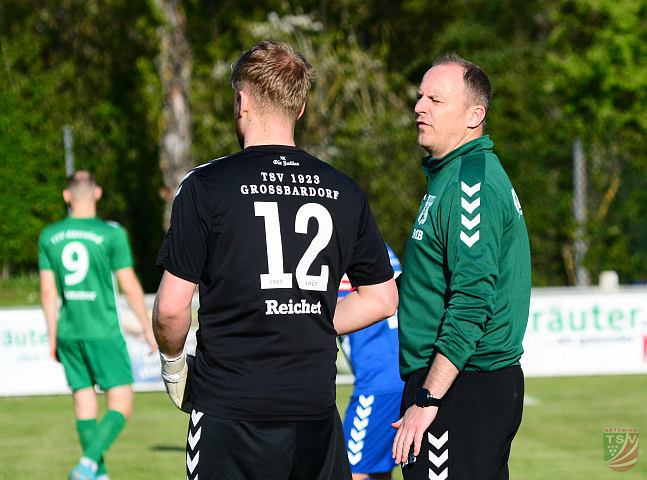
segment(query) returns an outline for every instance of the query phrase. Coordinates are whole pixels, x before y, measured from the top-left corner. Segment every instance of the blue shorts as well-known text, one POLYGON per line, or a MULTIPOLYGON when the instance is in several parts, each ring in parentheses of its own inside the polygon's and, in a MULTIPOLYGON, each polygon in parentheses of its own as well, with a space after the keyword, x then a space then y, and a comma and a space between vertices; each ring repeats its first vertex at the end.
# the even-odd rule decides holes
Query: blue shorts
POLYGON ((390 425, 400 418, 399 414, 401 398, 400 392, 373 395, 367 392, 354 392, 344 418, 344 431, 349 462, 353 473, 366 473, 370 474, 386 472, 390 472, 396 465, 391 455, 393 440, 397 431, 390 425))

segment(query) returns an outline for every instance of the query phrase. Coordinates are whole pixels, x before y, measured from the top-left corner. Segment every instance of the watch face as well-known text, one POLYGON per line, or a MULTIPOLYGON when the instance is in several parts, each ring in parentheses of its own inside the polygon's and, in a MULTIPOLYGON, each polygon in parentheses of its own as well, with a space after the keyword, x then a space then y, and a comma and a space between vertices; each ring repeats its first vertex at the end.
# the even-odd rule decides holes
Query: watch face
POLYGON ((442 399, 436 398, 427 390, 423 388, 416 393, 415 400, 415 405, 420 406, 418 407, 438 406, 442 405, 442 399))
POLYGON ((415 403, 416 405, 421 407, 425 407, 430 405, 429 400, 429 392, 425 389, 420 389, 417 393, 415 399, 415 403))

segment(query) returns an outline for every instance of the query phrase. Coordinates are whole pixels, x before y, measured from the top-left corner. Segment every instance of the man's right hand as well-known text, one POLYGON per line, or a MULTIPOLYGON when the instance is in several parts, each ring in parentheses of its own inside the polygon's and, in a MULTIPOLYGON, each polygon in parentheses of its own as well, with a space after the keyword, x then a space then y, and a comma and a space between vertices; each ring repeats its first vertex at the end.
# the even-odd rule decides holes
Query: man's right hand
POLYGON ((60 363, 60 359, 58 358, 57 349, 57 344, 55 336, 54 339, 50 341, 50 357, 55 361, 60 363))
POLYGON ((190 414, 192 407, 192 402, 190 399, 190 374, 193 366, 194 356, 183 353, 178 358, 169 358, 160 352, 162 377, 164 382, 167 393, 176 407, 185 412, 190 414))

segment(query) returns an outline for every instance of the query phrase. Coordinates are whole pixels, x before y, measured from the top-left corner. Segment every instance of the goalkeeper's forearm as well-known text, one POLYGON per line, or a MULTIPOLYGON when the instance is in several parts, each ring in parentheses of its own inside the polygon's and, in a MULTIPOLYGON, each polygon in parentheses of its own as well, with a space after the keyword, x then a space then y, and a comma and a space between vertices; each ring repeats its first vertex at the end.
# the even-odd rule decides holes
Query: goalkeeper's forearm
POLYGON ((170 358, 177 358, 183 351, 186 339, 191 323, 191 304, 182 305, 173 301, 169 296, 161 296, 158 291, 153 308, 152 322, 153 332, 159 348, 160 353, 164 354, 170 358))

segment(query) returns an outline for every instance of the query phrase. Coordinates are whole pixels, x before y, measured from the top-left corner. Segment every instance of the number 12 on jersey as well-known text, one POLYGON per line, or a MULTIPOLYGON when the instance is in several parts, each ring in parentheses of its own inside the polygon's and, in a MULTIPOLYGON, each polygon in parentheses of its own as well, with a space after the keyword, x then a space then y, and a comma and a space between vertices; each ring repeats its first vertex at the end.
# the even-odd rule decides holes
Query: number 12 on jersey
MULTIPOLYGON (((296 214, 294 232, 302 234, 307 234, 309 220, 314 217, 318 223, 318 231, 299 261, 295 273, 298 285, 302 290, 327 291, 329 275, 329 265, 322 265, 320 275, 308 275, 307 272, 319 253, 329 244, 333 231, 333 223, 330 214, 326 208, 316 203, 307 203, 300 207, 296 214)), ((283 252, 279 214, 277 202, 254 202, 255 216, 264 217, 266 243, 268 263, 268 272, 260 275, 261 289, 292 288, 292 273, 284 272, 283 252)))

